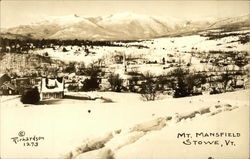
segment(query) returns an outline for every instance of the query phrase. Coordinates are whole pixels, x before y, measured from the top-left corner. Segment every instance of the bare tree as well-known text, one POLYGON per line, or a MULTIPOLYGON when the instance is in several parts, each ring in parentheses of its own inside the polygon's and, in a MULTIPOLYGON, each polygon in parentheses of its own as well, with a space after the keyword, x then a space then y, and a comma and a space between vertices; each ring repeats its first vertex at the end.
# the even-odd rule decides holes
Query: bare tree
POLYGON ((122 89, 122 85, 123 81, 119 76, 119 74, 111 74, 108 79, 108 83, 109 82, 111 86, 111 90, 117 92, 121 92, 122 89))

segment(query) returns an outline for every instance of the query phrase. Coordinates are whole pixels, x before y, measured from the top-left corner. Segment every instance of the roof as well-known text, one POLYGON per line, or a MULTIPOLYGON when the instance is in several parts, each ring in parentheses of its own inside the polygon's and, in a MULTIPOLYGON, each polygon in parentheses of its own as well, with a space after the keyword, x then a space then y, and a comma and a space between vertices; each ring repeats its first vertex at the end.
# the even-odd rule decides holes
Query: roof
POLYGON ((41 91, 43 93, 47 93, 52 92, 50 93, 55 92, 53 93, 58 92, 63 92, 64 90, 64 82, 62 78, 60 79, 61 78, 56 79, 56 78, 51 79, 47 78, 43 78, 42 80, 41 91))
POLYGON ((15 86, 10 83, 5 82, 5 83, 4 82, 2 86, 4 86, 5 85, 6 87, 11 89, 14 90, 16 89, 15 86))
POLYGON ((9 81, 12 79, 6 74, 0 74, 0 86, 1 86, 5 83, 3 82, 9 81))

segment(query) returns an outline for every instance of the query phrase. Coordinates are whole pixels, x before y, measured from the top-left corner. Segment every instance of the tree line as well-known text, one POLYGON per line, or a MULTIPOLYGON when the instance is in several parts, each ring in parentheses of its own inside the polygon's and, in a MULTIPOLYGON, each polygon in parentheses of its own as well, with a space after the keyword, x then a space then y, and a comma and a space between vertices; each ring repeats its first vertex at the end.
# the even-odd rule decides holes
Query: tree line
POLYGON ((4 53, 5 52, 23 52, 34 49, 35 48, 51 48, 56 45, 61 46, 70 46, 68 45, 75 46, 80 46, 78 47, 85 46, 123 46, 112 41, 100 41, 80 40, 77 39, 73 40, 68 40, 48 39, 16 39, 0 38, 0 43, 1 49, 0 51, 4 53))

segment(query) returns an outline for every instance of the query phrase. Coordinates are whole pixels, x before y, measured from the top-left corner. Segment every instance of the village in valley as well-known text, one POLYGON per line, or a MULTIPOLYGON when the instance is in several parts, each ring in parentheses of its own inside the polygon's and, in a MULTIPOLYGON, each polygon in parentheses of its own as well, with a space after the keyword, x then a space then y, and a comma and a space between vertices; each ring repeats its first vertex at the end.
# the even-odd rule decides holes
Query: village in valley
MULTIPOLYGON (((160 93, 174 96, 178 84, 178 70, 180 79, 188 74, 187 72, 194 75, 189 77, 194 83, 187 82, 186 87, 188 87, 181 96, 197 95, 206 93, 213 94, 237 90, 247 88, 249 84, 248 78, 249 60, 249 42, 246 40, 249 35, 249 30, 227 32, 222 30, 210 30, 193 35, 180 37, 159 38, 151 40, 117 41, 102 41, 70 40, 65 41, 61 40, 38 40, 26 39, 20 40, 1 38, 1 95, 13 95, 22 94, 25 89, 37 87, 42 99, 57 98, 63 98, 65 93, 75 92, 98 91, 131 92, 146 94, 155 94, 155 96, 160 93), (148 81, 154 87, 153 92, 144 92, 148 89, 143 87, 148 81)), ((145 100, 155 100, 155 97, 151 98, 145 100)))

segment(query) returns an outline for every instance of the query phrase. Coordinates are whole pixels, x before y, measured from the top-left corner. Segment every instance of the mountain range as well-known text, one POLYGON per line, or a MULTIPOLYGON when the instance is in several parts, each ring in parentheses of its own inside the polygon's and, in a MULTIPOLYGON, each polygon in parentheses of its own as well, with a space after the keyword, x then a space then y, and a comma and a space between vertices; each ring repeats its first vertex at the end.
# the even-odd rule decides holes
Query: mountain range
POLYGON ((38 21, 28 25, 23 25, 6 29, 2 31, 1 36, 12 36, 16 37, 20 36, 32 38, 37 39, 59 39, 64 40, 68 39, 95 40, 130 40, 147 39, 174 35, 178 35, 210 29, 219 28, 235 28, 250 27, 250 20, 249 15, 227 18, 217 19, 213 19, 189 20, 185 20, 167 17, 154 16, 150 16, 138 14, 130 13, 120 13, 107 16, 103 16, 87 17, 74 15, 57 17, 48 17, 43 19, 37 20, 38 21))

